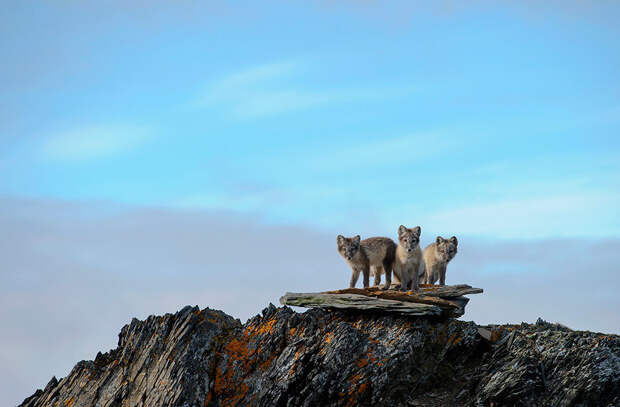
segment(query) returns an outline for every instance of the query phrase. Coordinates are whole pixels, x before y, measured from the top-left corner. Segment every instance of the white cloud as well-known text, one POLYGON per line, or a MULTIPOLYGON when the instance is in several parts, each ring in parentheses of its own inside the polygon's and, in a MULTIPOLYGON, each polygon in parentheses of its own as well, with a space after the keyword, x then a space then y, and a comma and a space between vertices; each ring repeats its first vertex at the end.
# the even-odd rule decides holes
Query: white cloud
POLYGON ((349 103, 363 101, 380 101, 408 94, 414 89, 410 86, 388 86, 384 85, 342 88, 308 88, 308 78, 312 73, 313 66, 307 60, 300 58, 256 66, 221 78, 210 84, 198 102, 199 108, 210 107, 223 107, 231 117, 241 119, 250 119, 276 115, 289 112, 310 109, 318 106, 349 103))
POLYGON ((267 64, 263 64, 248 68, 244 70, 231 73, 213 81, 206 88, 198 103, 200 107, 217 105, 224 103, 236 104, 245 99, 250 98, 257 94, 268 93, 266 89, 271 89, 269 92, 273 91, 273 88, 286 81, 293 75, 303 70, 305 65, 302 60, 291 59, 267 64))
POLYGON ((73 129, 62 133, 56 134, 46 139, 41 147, 41 155, 47 159, 63 161, 86 161, 105 157, 133 150, 151 138, 152 134, 144 128, 135 126, 88 126, 73 129))
POLYGON ((467 139, 453 136, 457 133, 455 131, 447 138, 447 130, 414 133, 396 137, 386 137, 374 141, 357 143, 346 146, 334 144, 332 151, 322 152, 310 158, 310 165, 314 170, 331 171, 338 169, 368 167, 386 163, 399 164, 408 163, 431 158, 436 155, 447 152, 471 142, 471 137, 467 139))
POLYGON ((299 110, 303 110, 330 102, 330 95, 296 90, 284 90, 282 91, 276 91, 260 92, 252 94, 248 94, 244 97, 239 99, 231 110, 234 116, 241 118, 251 118, 274 115, 299 110))
MULTIPOLYGON (((478 236, 493 236, 499 238, 534 238, 594 236, 618 236, 620 232, 620 221, 614 213, 607 210, 597 211, 597 208, 620 207, 620 196, 614 194, 582 191, 578 194, 551 195, 518 199, 506 199, 477 205, 461 206, 433 211, 419 217, 421 223, 434 233, 464 234, 478 236)), ((421 213, 418 209, 407 211, 413 213, 421 213)))
POLYGON ((293 73, 299 70, 302 64, 302 60, 296 60, 289 60, 255 66, 245 70, 231 74, 221 79, 213 85, 213 89, 228 90, 235 89, 260 84, 273 79, 278 79, 285 75, 293 73))

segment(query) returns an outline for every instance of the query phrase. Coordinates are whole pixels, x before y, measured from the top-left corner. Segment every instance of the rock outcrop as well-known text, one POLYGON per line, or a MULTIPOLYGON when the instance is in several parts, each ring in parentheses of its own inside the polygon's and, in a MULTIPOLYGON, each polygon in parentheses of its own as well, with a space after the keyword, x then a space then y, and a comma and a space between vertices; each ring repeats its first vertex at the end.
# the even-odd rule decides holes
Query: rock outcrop
POLYGON ((483 293, 482 289, 463 284, 450 286, 426 285, 421 285, 419 292, 402 292, 397 285, 393 284, 390 290, 383 290, 377 287, 371 287, 367 289, 352 288, 316 293, 287 293, 279 299, 281 304, 311 308, 361 310, 366 311, 368 310, 404 314, 414 316, 444 317, 459 317, 465 313, 465 307, 469 299, 463 295, 483 293))
POLYGON ((25 400, 21 406, 99 406, 103 407, 140 406, 365 406, 620 406, 620 336, 575 331, 539 320, 536 324, 478 326, 472 322, 432 319, 382 313, 315 309, 300 314, 288 308, 271 306, 244 324, 219 311, 187 307, 177 313, 150 317, 144 321, 134 320, 121 330, 117 348, 90 361, 79 362, 68 376, 58 381, 54 377, 46 387, 25 400))

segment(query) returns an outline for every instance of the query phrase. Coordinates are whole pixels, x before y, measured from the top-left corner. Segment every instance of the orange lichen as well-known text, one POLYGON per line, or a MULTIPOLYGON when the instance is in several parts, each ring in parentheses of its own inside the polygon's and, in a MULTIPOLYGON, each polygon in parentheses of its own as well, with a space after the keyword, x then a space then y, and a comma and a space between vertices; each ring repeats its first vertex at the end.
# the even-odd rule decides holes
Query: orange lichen
POLYGON ((235 372, 239 372, 241 377, 249 372, 252 362, 249 357, 250 353, 246 342, 233 337, 224 347, 224 353, 228 356, 226 365, 223 373, 219 365, 216 370, 213 392, 223 397, 222 406, 232 406, 236 405, 244 398, 250 388, 244 383, 234 383, 235 372))
POLYGON ((490 341, 492 342, 496 342, 501 336, 505 327, 501 326, 497 329, 492 330, 491 338, 490 341))
POLYGON ((378 362, 378 360, 374 355, 372 348, 369 348, 367 354, 367 358, 370 363, 376 364, 380 366, 384 366, 382 362, 378 362))
POLYGON ((353 407, 354 406, 358 404, 357 401, 360 395, 364 393, 368 388, 368 383, 363 383, 358 386, 358 388, 353 392, 352 392, 349 400, 347 404, 347 406, 353 407))
POLYGON ((349 399, 346 405, 352 407, 358 404, 357 401, 360 395, 364 393, 368 388, 368 383, 357 384, 361 378, 361 374, 357 374, 349 378, 349 382, 351 383, 351 388, 348 394, 349 395, 349 399))
POLYGON ((276 356, 274 352, 268 359, 263 362, 259 365, 259 368, 264 371, 265 370, 270 366, 276 356))
POLYGON ((289 368, 288 376, 291 376, 294 372, 296 368, 297 364, 299 358, 302 353, 302 348, 298 348, 294 356, 293 362, 290 369, 289 368))
POLYGON ((247 373, 249 361, 248 357, 249 353, 246 343, 241 341, 234 337, 230 342, 228 342, 224 348, 225 353, 228 355, 228 363, 226 367, 226 373, 224 374, 220 371, 219 366, 216 370, 215 381, 213 389, 218 394, 223 394, 228 389, 235 371, 235 362, 241 363, 242 371, 247 373))
POLYGON ((173 360, 177 352, 177 350, 175 347, 170 353, 167 358, 169 360, 173 360))
POLYGON ((247 327, 245 333, 251 335, 259 335, 272 334, 274 330, 275 325, 278 321, 274 318, 269 320, 258 326, 251 325, 247 327))
POLYGON ((73 396, 72 397, 64 402, 64 403, 66 407, 70 407, 74 404, 75 400, 73 396))
POLYGON ((462 341, 462 337, 460 337, 459 338, 458 333, 453 333, 448 339, 448 343, 455 345, 461 342, 462 341))
POLYGON ((247 347, 247 343, 241 341, 234 337, 230 342, 228 342, 224 348, 227 354, 234 360, 243 360, 247 361, 249 353, 249 351, 247 347))
POLYGON ((295 333, 297 329, 295 328, 291 328, 290 330, 290 334, 291 336, 295 335, 295 333))
POLYGON ((333 339, 334 335, 333 332, 329 332, 325 337, 325 342, 329 344, 333 339))
POLYGON ((228 407, 233 407, 239 405, 240 405, 240 401, 245 397, 249 389, 247 385, 245 383, 241 383, 238 389, 238 391, 228 402, 224 401, 221 406, 228 407))
POLYGON ((349 378, 349 382, 353 385, 358 382, 361 378, 361 374, 358 373, 349 378))
POLYGON ((209 391, 204 401, 204 407, 207 407, 211 402, 213 394, 211 391, 209 391))
POLYGON ((217 366, 214 384, 214 389, 215 393, 219 394, 223 393, 226 389, 226 386, 228 381, 232 375, 232 370, 229 369, 227 372, 227 375, 224 375, 217 366))
POLYGON ((438 341, 439 342, 444 343, 442 342, 446 342, 447 338, 447 334, 445 329, 441 329, 437 334, 436 337, 438 341))
POLYGON ((355 362, 358 368, 364 368, 367 364, 368 366, 368 360, 364 358, 363 358, 361 359, 360 359, 355 362))

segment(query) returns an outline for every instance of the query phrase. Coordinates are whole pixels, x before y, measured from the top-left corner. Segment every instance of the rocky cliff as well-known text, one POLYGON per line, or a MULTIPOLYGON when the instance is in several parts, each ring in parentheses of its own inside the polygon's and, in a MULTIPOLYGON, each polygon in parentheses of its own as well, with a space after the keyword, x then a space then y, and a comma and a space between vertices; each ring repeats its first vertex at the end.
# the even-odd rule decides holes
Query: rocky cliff
POLYGON ((67 376, 58 382, 54 377, 46 387, 25 400, 21 406, 108 406, 292 406, 466 406, 620 406, 620 336, 578 332, 539 320, 536 324, 490 326, 482 328, 473 323, 451 319, 441 320, 355 311, 328 311, 318 308, 301 313, 271 305, 244 325, 220 311, 187 307, 176 313, 150 317, 143 322, 136 319, 121 329, 117 348, 90 361, 79 362, 67 376))

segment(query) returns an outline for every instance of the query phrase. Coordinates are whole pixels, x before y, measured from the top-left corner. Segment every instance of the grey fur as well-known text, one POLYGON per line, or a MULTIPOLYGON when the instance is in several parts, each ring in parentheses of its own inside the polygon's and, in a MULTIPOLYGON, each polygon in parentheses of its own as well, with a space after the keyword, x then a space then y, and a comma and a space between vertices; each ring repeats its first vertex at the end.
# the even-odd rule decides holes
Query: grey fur
POLYGON ((347 238, 339 234, 337 240, 338 250, 341 255, 350 266, 352 270, 350 282, 350 287, 354 288, 361 272, 363 275, 363 287, 368 289, 371 267, 374 271, 374 281, 375 285, 380 285, 380 277, 383 272, 386 275, 385 284, 382 289, 388 289, 391 284, 391 277, 396 247, 396 245, 390 238, 384 237, 373 237, 360 241, 360 235, 351 238, 347 238))
POLYGON ((426 264, 426 271, 424 279, 426 284, 435 284, 439 279, 439 285, 441 286, 445 285, 445 281, 447 268, 447 264, 457 255, 458 239, 454 236, 448 239, 438 236, 435 242, 427 246, 424 251, 424 260, 426 264))
POLYGON ((400 225, 398 230, 399 242, 396 251, 393 269, 395 277, 401 282, 401 290, 404 291, 410 290, 419 291, 419 279, 425 272, 425 264, 422 251, 419 245, 421 231, 421 227, 410 228, 400 225))

